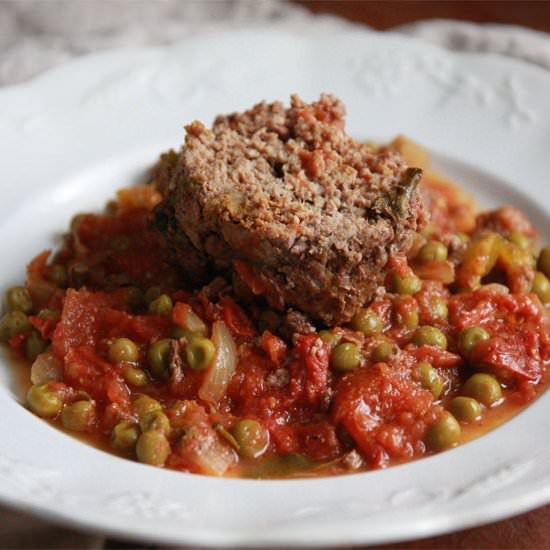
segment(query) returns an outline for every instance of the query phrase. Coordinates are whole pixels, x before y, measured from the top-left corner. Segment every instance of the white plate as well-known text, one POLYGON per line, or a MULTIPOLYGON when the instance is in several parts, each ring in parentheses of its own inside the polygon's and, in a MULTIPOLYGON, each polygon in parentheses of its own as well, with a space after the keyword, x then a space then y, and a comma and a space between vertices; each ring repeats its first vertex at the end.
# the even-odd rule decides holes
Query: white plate
MULTIPOLYGON (((52 243, 76 211, 100 207, 115 189, 139 178, 162 150, 182 143, 182 125, 195 117, 209 122, 216 113, 244 108, 263 98, 287 100, 292 91, 314 100, 322 90, 337 93, 349 107, 348 129, 354 136, 387 139, 402 131, 434 149, 439 166, 463 182, 487 205, 513 202, 523 208, 549 240, 550 179, 550 75, 539 68, 495 56, 457 55, 402 37, 378 34, 322 23, 313 29, 289 32, 273 27, 197 36, 171 48, 117 51, 85 58, 51 71, 28 84, 0 90, 0 152, 2 264, 0 283, 2 288, 22 280, 25 260, 52 243)), ((146 541, 224 545, 290 544, 294 545, 378 543, 421 537, 496 520, 550 501, 550 394, 544 396, 522 414, 490 434, 450 452, 384 471, 317 480, 265 481, 215 479, 152 468, 113 457, 81 443, 32 416, 17 401, 9 363, 4 359, 0 367, 0 499, 7 504, 81 527, 146 541)))

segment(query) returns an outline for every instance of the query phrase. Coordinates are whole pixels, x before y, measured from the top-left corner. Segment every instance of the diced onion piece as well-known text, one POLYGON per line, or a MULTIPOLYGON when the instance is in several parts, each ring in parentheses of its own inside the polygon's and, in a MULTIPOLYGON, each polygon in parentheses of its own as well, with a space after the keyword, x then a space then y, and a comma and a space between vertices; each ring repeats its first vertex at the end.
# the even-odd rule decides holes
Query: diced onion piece
POLYGON ((191 331, 203 335, 207 335, 208 331, 206 324, 202 320, 190 307, 187 314, 186 325, 184 328, 186 328, 191 331))
POLYGON ((195 401, 179 401, 171 408, 175 414, 171 419, 172 427, 176 429, 182 434, 174 449, 175 456, 185 468, 191 471, 209 475, 221 476, 233 465, 237 462, 237 456, 233 448, 220 438, 218 431, 213 427, 211 419, 204 408, 195 401))
POLYGON ((204 336, 208 336, 208 327, 204 322, 193 310, 189 304, 179 302, 174 306, 173 315, 173 319, 176 324, 185 329, 199 335, 204 336))
POLYGON ((494 294, 505 295, 510 295, 510 289, 506 286, 502 284, 498 283, 488 283, 480 287, 479 292, 485 292, 494 294))
POLYGON ((497 261, 502 247, 503 239, 499 234, 493 232, 480 235, 470 242, 463 258, 462 263, 458 269, 456 279, 459 287, 466 289, 474 289, 479 287, 481 283, 481 279, 490 273, 497 261))
POLYGON ((422 279, 427 280, 435 280, 447 285, 455 281, 455 268, 451 261, 446 260, 444 261, 431 261, 421 265, 416 266, 415 269, 416 274, 422 279))
POLYGON ((63 381, 63 365, 51 351, 46 351, 46 352, 39 354, 35 360, 31 368, 31 380, 33 384, 43 384, 52 381, 63 381))
POLYGON ((207 427, 199 425, 189 427, 186 431, 180 444, 187 461, 192 465, 192 469, 207 475, 222 476, 236 461, 236 454, 230 447, 222 443, 214 429, 209 426, 207 427))
POLYGON ((134 186, 121 189, 117 192, 117 198, 118 206, 123 210, 129 210, 137 208, 151 210, 162 200, 162 196, 153 186, 147 185, 136 185, 134 186))
POLYGON ((216 348, 216 354, 212 364, 206 374, 203 383, 198 392, 201 399, 213 404, 218 404, 225 394, 228 386, 237 366, 237 349, 234 341, 227 327, 223 321, 216 321, 213 325, 212 336, 212 340, 216 348))
POLYGON ((390 143, 390 147, 400 152, 405 158, 409 166, 414 166, 426 170, 430 167, 431 163, 430 153, 427 149, 411 139, 403 135, 399 135, 390 143))

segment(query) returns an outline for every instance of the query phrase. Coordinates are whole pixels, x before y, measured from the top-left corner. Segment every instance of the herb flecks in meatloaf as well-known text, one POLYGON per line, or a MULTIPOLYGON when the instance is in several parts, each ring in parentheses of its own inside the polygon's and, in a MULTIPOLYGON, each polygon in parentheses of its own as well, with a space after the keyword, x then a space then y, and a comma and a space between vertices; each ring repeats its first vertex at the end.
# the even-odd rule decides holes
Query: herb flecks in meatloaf
POLYGON ((290 109, 278 102, 258 104, 246 112, 217 117, 211 129, 196 121, 186 126, 185 142, 180 152, 164 155, 152 174, 165 199, 156 212, 156 224, 164 233, 184 270, 194 282, 205 282, 218 273, 231 274, 236 288, 247 287, 254 294, 263 296, 273 308, 282 309, 290 306, 300 309, 314 319, 330 325, 345 323, 369 299, 384 280, 388 255, 403 253, 423 214, 416 190, 422 171, 407 166, 399 152, 383 149, 376 151, 348 136, 344 128, 344 104, 332 95, 322 95, 319 101, 308 104, 292 95, 290 109))

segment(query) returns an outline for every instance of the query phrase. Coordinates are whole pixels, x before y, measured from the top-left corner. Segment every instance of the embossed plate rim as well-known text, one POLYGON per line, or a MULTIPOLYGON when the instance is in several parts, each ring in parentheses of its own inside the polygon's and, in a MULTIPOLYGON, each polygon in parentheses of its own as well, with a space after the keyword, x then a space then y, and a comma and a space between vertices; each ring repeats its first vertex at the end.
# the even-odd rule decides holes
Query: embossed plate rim
MULTIPOLYGON (((23 236, 6 242, 0 286, 15 282, 22 275, 18 267, 42 241, 27 242, 41 227, 50 232, 64 227, 77 206, 105 199, 105 191, 121 185, 144 168, 161 148, 181 142, 180 122, 192 116, 211 118, 216 112, 243 107, 260 97, 285 99, 289 91, 299 91, 309 99, 324 89, 333 89, 349 104, 351 133, 386 138, 405 130, 437 151, 472 165, 487 191, 495 177, 538 203, 543 217, 550 212, 550 198, 543 191, 548 162, 540 153, 550 149, 550 106, 540 98, 550 94, 550 75, 541 69, 497 56, 457 55, 398 35, 382 35, 324 20, 318 26, 287 31, 275 25, 257 29, 197 35, 171 47, 106 52, 68 63, 26 84, 0 90, 0 140, 5 147, 0 170, 4 199, 0 206, 0 231, 23 236), (531 103, 525 108, 524 86, 531 103), (97 192, 80 190, 97 184, 97 192), (520 160, 512 153, 523 148, 520 160)), ((504 517, 550 501, 549 447, 529 434, 530 423, 550 430, 550 396, 543 397, 513 421, 481 439, 453 451, 390 470, 329 479, 278 481, 219 480, 150 468, 101 453, 40 422, 15 402, 0 368, 0 412, 16 426, 0 439, 0 501, 59 521, 128 538, 178 544, 253 545, 323 545, 388 542, 439 533, 504 517), (494 449, 513 439, 519 445, 494 459, 494 449), (130 482, 141 479, 139 491, 127 491, 130 482), (74 463, 87 465, 82 471, 72 471, 74 463), (452 480, 443 474, 455 470, 452 480), (530 446, 529 454, 518 448, 530 446)))

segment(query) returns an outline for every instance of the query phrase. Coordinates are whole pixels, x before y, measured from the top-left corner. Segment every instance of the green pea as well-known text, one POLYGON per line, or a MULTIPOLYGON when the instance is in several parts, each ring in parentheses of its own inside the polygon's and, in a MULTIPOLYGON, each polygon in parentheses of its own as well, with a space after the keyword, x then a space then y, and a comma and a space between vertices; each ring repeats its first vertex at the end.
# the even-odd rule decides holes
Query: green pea
POLYGON ((136 455, 139 461, 143 463, 159 467, 164 465, 171 451, 170 445, 165 435, 159 431, 152 430, 141 434, 138 439, 136 446, 136 455))
POLYGON ((379 316, 373 311, 369 309, 361 309, 354 316, 351 323, 353 329, 361 332, 368 336, 381 332, 383 328, 382 322, 379 316))
POLYGON ((420 326, 415 332, 413 338, 413 342, 418 346, 429 345, 438 347, 442 349, 447 349, 447 339, 445 335, 442 331, 435 327, 431 326, 420 326))
POLYGON ((20 311, 28 315, 33 309, 33 303, 29 291, 23 287, 14 287, 6 290, 5 301, 6 311, 20 311))
POLYGON ((144 298, 146 303, 149 304, 158 298, 162 294, 161 289, 161 288, 157 286, 153 286, 148 289, 145 293, 144 298))
POLYGON ((438 241, 431 240, 422 247, 419 252, 417 256, 418 261, 422 263, 427 263, 433 261, 446 261, 448 254, 447 247, 442 243, 438 241))
POLYGON ((491 375, 483 373, 476 373, 469 378, 465 383, 461 391, 467 396, 475 399, 484 405, 489 407, 500 401, 502 397, 502 389, 497 379, 491 375))
POLYGON ((111 248, 116 251, 121 252, 126 251, 132 246, 133 242, 129 236, 125 235, 120 235, 113 238, 111 242, 111 248))
POLYGON ((61 317, 61 312, 58 310, 47 309, 44 309, 40 310, 37 316, 41 319, 57 321, 59 321, 61 317))
POLYGON ((420 232, 421 235, 426 238, 430 237, 434 232, 435 228, 434 224, 430 222, 425 225, 420 232))
POLYGON ((59 264, 53 264, 51 268, 50 272, 48 276, 49 280, 61 288, 65 288, 67 286, 68 276, 67 269, 65 265, 59 264))
POLYGON ((237 443, 239 454, 247 458, 257 458, 265 452, 269 444, 269 432, 257 421, 249 419, 245 419, 236 423, 231 432, 237 443))
POLYGON ((113 429, 111 436, 111 444, 115 449, 124 450, 133 449, 135 446, 139 436, 139 428, 135 424, 128 422, 119 422, 113 429))
POLYGON ((80 400, 64 407, 61 414, 61 418, 64 428, 74 431, 86 431, 90 428, 95 416, 95 408, 92 402, 87 400, 80 400))
POLYGON ((150 373, 155 377, 159 378, 167 376, 170 362, 170 339, 161 339, 150 346, 147 355, 150 373))
POLYGON ((430 391, 435 399, 439 399, 444 387, 444 383, 437 371, 429 362, 418 362, 417 368, 420 382, 422 386, 430 391))
POLYGON ((44 384, 34 385, 30 388, 27 394, 27 401, 33 413, 44 418, 52 418, 56 416, 60 413, 63 406, 63 401, 59 393, 50 389, 48 383, 44 384))
POLYGON ((376 362, 385 362, 393 355, 395 350, 394 346, 391 342, 387 341, 381 341, 373 350, 371 356, 372 360, 376 362))
POLYGON ((180 326, 174 326, 171 332, 171 337, 178 340, 184 337, 188 342, 195 338, 201 337, 201 334, 192 331, 187 329, 180 326))
POLYGON ((168 436, 171 430, 170 422, 166 414, 161 410, 155 410, 140 416, 140 427, 143 432, 154 430, 160 431, 168 436))
POLYGON ((20 311, 10 311, 1 318, 0 323, 0 341, 5 342, 9 340, 12 337, 24 332, 29 331, 32 327, 26 315, 20 311))
POLYGON ((25 353, 28 359, 34 361, 36 357, 45 351, 48 346, 48 342, 42 338, 40 334, 37 331, 33 330, 27 339, 25 343, 25 353))
POLYGON ((426 443, 429 449, 437 452, 445 450, 455 446, 459 442, 461 434, 461 429, 459 424, 452 414, 446 413, 438 419, 431 425, 426 434, 426 443))
POLYGON ((224 438, 235 450, 239 451, 239 445, 236 439, 220 422, 213 423, 213 428, 218 432, 220 436, 224 438))
POLYGON ((539 271, 543 273, 547 278, 550 278, 550 246, 545 246, 540 252, 537 265, 539 271))
POLYGON ((319 336, 323 342, 328 343, 330 344, 331 348, 333 348, 338 344, 341 339, 341 336, 337 334, 330 330, 322 330, 319 332, 319 336))
POLYGON ((154 300, 149 304, 149 312, 153 314, 164 316, 171 316, 173 308, 173 303, 171 297, 165 294, 163 294, 154 300))
POLYGON ((431 314, 433 318, 442 320, 447 319, 448 315, 448 308, 446 303, 443 299, 439 298, 433 301, 431 305, 431 314))
POLYGON ((418 277, 414 276, 407 276, 403 277, 396 275, 393 278, 392 287, 392 291, 398 294, 403 295, 413 295, 417 293, 421 290, 422 286, 422 282, 418 277))
POLYGON ((161 404, 156 400, 146 395, 140 395, 133 403, 133 408, 136 413, 140 419, 143 418, 150 413, 157 411, 162 411, 161 404))
POLYGON ((362 356, 360 348, 356 344, 350 343, 340 343, 332 351, 330 361, 332 368, 342 371, 346 371, 353 370, 359 367, 361 363, 362 356))
POLYGON ((413 330, 417 328, 419 323, 419 315, 417 310, 410 310, 406 314, 402 316, 401 321, 404 327, 410 330, 413 330))
POLYGON ((137 344, 128 338, 118 338, 111 343, 109 347, 109 359, 112 363, 133 362, 131 363, 138 361, 139 357, 139 348, 137 344))
POLYGON ((475 421, 481 417, 482 410, 479 402, 472 398, 460 396, 452 399, 449 405, 449 410, 460 422, 470 423, 475 421))
POLYGON ((508 240, 520 248, 524 250, 529 250, 531 245, 531 241, 525 234, 518 232, 511 232, 508 236, 508 240))
POLYGON ((541 272, 537 271, 534 278, 532 286, 532 292, 536 294, 539 298, 543 304, 550 302, 550 281, 548 277, 541 272))
POLYGON ((475 347, 479 342, 487 340, 490 338, 490 334, 486 330, 481 327, 473 326, 475 327, 470 327, 463 330, 461 332, 458 339, 458 345, 460 352, 464 355, 468 355, 475 347))
POLYGON ((148 377, 145 371, 141 369, 133 367, 128 367, 123 370, 122 375, 125 381, 132 386, 136 387, 140 387, 146 385, 149 381, 148 377))
POLYGON ((188 366, 193 369, 200 370, 207 368, 212 362, 216 353, 216 349, 212 341, 207 338, 197 336, 188 341, 185 351, 188 366))

